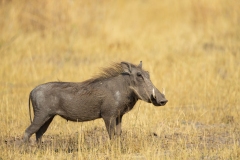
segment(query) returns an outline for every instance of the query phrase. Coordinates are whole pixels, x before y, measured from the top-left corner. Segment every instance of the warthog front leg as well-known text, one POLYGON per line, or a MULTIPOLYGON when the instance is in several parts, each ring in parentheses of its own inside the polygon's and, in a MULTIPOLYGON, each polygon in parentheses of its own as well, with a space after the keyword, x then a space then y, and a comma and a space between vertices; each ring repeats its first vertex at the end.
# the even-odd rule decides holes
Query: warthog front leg
POLYGON ((121 128, 122 116, 120 116, 116 118, 116 135, 120 136, 122 131, 121 132, 121 128))
POLYGON ((105 123, 105 125, 109 135, 109 138, 112 139, 114 137, 116 125, 116 118, 111 117, 109 118, 103 118, 105 123))

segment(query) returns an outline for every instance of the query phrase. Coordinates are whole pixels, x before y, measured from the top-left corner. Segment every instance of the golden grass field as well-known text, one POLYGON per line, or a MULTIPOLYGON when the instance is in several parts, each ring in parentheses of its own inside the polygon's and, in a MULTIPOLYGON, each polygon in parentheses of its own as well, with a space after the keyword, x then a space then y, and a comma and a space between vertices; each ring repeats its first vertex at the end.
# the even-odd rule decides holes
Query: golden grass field
POLYGON ((183 0, 179 1, 167 0, 160 1, 156 0, 123 1, 117 0, 74 1, 40 0, 33 1, 21 0, 0 0, 0 127, 0 160, 15 159, 107 159, 134 159, 138 160, 163 159, 240 159, 240 0, 183 0), (170 101, 163 107, 156 107, 140 100, 133 109, 123 117, 123 132, 121 137, 110 141, 102 119, 81 123, 68 122, 56 116, 43 137, 43 143, 39 145, 34 144, 35 134, 31 139, 31 144, 25 145, 21 143, 21 138, 25 130, 30 124, 28 106, 28 97, 31 90, 38 85, 50 81, 70 81, 79 82, 90 78, 99 72, 102 67, 106 67, 113 62, 128 61, 137 65, 141 59, 143 63, 143 68, 150 72, 152 81, 159 90, 166 89, 166 98, 170 101))

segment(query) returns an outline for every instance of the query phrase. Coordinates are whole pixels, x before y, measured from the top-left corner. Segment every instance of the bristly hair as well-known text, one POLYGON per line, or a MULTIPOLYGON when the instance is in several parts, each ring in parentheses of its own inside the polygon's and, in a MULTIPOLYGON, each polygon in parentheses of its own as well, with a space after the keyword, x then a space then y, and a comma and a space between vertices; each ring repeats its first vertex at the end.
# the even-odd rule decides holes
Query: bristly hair
POLYGON ((97 75, 90 79, 84 82, 89 84, 100 81, 113 77, 115 77, 121 74, 122 72, 123 74, 123 70, 121 64, 122 63, 113 63, 109 66, 111 67, 103 68, 102 67, 102 71, 97 75))

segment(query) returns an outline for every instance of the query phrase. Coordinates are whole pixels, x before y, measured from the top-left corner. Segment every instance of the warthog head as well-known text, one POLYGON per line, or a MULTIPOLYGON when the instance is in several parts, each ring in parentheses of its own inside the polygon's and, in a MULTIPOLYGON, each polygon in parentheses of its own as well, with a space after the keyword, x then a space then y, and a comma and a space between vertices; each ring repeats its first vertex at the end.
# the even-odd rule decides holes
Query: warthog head
POLYGON ((150 76, 148 72, 143 70, 142 67, 142 61, 138 66, 134 66, 129 63, 125 62, 122 62, 121 64, 125 74, 129 75, 130 81, 130 87, 133 91, 137 97, 137 98, 152 104, 156 106, 161 106, 165 105, 168 101, 165 97, 165 95, 160 92, 153 84, 150 79, 150 76))

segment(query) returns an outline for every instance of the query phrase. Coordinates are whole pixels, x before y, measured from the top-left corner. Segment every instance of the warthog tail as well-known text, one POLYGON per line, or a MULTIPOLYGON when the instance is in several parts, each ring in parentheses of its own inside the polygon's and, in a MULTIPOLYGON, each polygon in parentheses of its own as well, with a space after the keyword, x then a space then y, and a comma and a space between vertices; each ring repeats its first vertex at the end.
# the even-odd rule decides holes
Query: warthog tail
POLYGON ((31 95, 30 97, 31 93, 30 92, 29 99, 29 109, 30 121, 32 123, 31 110, 31 97, 30 99, 31 95))

